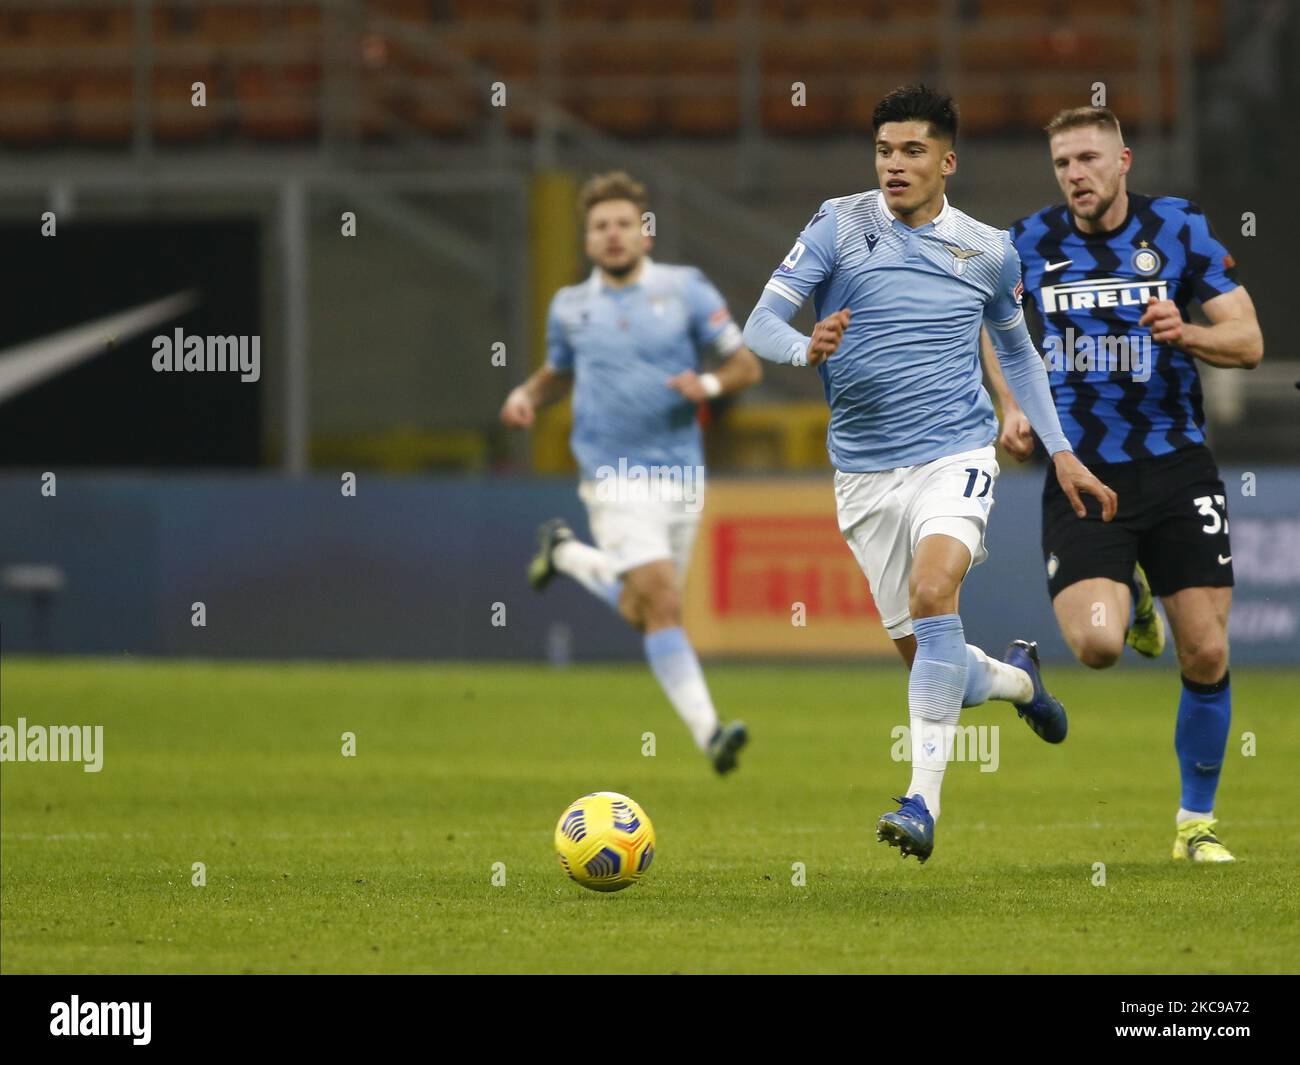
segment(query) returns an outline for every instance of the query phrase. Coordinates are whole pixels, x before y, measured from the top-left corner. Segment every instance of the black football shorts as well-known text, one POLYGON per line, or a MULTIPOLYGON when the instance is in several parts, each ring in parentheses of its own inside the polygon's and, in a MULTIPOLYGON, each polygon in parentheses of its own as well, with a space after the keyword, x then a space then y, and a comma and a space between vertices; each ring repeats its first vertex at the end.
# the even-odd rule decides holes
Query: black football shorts
POLYGON ((1202 444, 1158 456, 1122 463, 1089 465, 1090 470, 1118 494, 1118 511, 1110 524, 1100 520, 1100 502, 1085 494, 1086 518, 1078 518, 1060 487, 1053 468, 1049 468, 1043 492, 1042 548, 1051 598, 1073 583, 1090 578, 1106 578, 1128 585, 1135 562, 1142 563, 1154 595, 1163 597, 1189 587, 1233 586, 1226 490, 1209 449, 1202 444))

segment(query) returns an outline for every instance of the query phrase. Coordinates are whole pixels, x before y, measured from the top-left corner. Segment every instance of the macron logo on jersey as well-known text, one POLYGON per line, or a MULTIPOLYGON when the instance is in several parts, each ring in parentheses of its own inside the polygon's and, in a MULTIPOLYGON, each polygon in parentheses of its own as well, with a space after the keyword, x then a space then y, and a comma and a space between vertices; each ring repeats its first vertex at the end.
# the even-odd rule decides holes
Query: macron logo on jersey
POLYGON ((1168 299, 1168 283, 1164 280, 1142 280, 1102 278, 1045 286, 1041 290, 1044 313, 1132 306, 1145 306, 1152 298, 1163 300, 1168 299))

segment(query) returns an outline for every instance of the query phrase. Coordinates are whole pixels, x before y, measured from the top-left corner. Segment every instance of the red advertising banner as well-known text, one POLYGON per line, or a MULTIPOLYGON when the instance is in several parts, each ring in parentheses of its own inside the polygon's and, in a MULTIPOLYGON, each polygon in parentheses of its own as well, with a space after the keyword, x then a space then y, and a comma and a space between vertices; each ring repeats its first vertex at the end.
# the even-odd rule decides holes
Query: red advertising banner
POLYGON ((893 655, 892 644, 880 623, 866 580, 839 531, 835 515, 835 501, 829 478, 825 483, 775 480, 709 481, 685 596, 685 623, 698 652, 736 656, 843 657, 847 655, 893 655))

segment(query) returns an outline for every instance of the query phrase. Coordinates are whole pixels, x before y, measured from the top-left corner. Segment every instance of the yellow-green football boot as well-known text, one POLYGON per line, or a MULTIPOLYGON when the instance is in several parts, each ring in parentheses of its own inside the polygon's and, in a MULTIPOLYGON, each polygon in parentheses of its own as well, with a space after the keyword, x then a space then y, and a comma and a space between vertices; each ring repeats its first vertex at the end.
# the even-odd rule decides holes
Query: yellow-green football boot
POLYGON ((1150 658, 1158 657, 1164 649, 1166 640, 1163 618, 1155 608, 1153 595, 1145 573, 1140 565, 1135 564, 1132 587, 1135 594, 1135 616, 1126 638, 1126 643, 1142 656, 1150 658))
POLYGON ((1232 862, 1236 859, 1218 839, 1214 831, 1218 820, 1209 818, 1198 818, 1177 823, 1177 833, 1172 855, 1175 860, 1188 860, 1196 862, 1232 862))

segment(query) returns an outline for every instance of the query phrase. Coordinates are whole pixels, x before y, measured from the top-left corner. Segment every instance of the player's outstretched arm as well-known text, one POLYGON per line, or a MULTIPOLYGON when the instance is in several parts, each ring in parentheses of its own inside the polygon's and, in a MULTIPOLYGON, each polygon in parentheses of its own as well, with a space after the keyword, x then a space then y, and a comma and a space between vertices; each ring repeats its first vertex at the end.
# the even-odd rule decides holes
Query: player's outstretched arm
POLYGON ((667 384, 692 402, 702 402, 720 395, 737 392, 757 384, 762 380, 761 362, 750 349, 742 345, 726 359, 716 371, 700 374, 693 370, 684 371, 669 379, 667 384))
POLYGON ((1153 341, 1174 346, 1207 363, 1216 367, 1254 369, 1263 358, 1263 339, 1253 302, 1246 289, 1239 286, 1202 303, 1202 310, 1211 324, 1204 326, 1185 322, 1174 301, 1151 299, 1138 325, 1149 328, 1153 341))
POLYGON ((981 328, 981 357, 987 379, 998 399, 1002 425, 999 442, 1004 449, 1022 463, 1032 457, 1035 447, 1032 429, 1028 419, 1017 402, 1003 374, 987 330, 981 328))
POLYGON ((509 428, 530 428, 534 423, 536 411, 565 397, 572 387, 573 377, 571 373, 561 372, 548 365, 544 365, 519 386, 510 392, 500 411, 500 420, 509 428))

